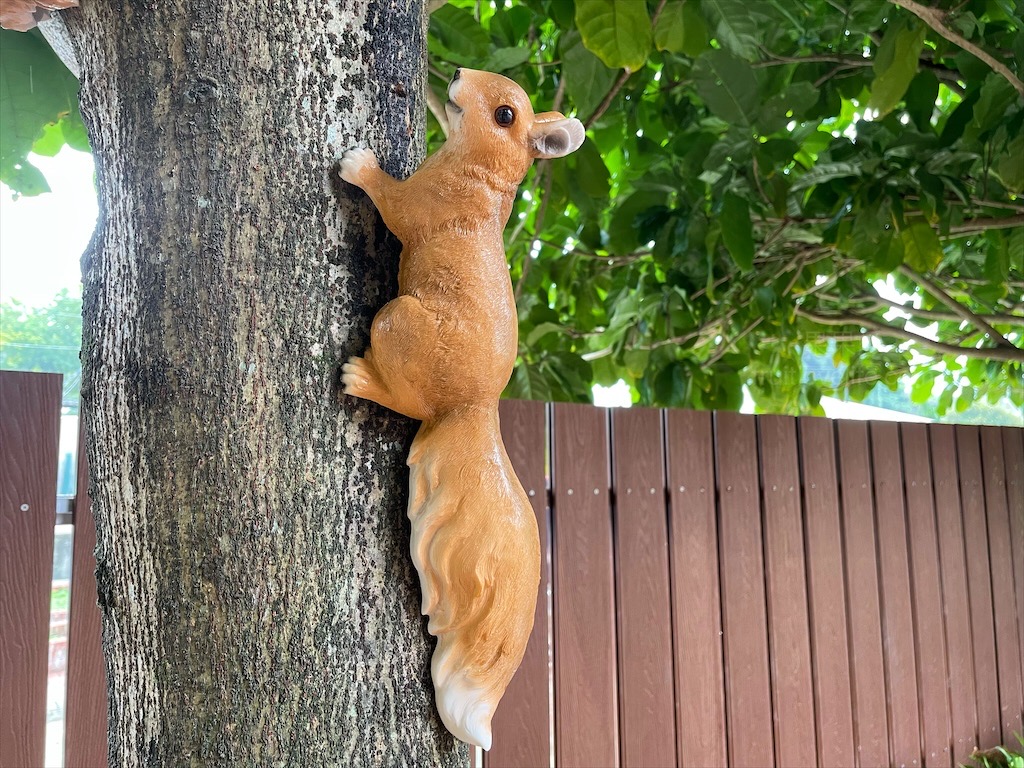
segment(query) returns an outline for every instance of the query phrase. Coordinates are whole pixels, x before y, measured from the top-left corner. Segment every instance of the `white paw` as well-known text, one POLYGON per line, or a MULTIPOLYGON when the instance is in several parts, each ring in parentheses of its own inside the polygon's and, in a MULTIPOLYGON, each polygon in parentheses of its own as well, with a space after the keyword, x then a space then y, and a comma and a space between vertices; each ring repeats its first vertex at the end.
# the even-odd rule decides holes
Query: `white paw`
POLYGON ((359 358, 351 358, 350 361, 343 364, 341 380, 345 394, 359 396, 359 392, 365 390, 369 383, 363 367, 360 362, 353 362, 359 358))
POLYGON ((359 185, 359 176, 364 169, 379 167, 375 155, 372 150, 365 148, 355 148, 345 152, 339 164, 339 171, 341 178, 350 183, 359 185))

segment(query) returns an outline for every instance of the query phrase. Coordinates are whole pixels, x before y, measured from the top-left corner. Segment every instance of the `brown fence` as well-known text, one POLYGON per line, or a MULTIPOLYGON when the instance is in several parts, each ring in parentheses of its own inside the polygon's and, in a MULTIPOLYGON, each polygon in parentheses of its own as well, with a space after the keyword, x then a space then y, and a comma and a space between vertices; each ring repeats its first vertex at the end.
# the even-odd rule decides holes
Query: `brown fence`
POLYGON ((950 766, 966 759, 976 745, 1016 744, 1024 707, 1024 429, 887 423, 637 409, 610 411, 584 406, 505 402, 501 420, 509 453, 535 505, 550 566, 543 573, 536 626, 526 658, 495 717, 494 745, 483 766, 583 766, 950 766))
MULTIPOLYGON (((484 768, 557 766, 952 766, 980 747, 1013 742, 1024 708, 1024 429, 827 421, 819 419, 502 402, 502 426, 506 444, 538 516, 546 558, 534 633, 522 665, 494 719, 494 748, 484 757, 484 768)), ((2 372, 0 376, 0 681, 0 765, 42 765, 48 606, 60 377, 2 372)), ((105 762, 105 697, 91 552, 95 534, 84 494, 77 505, 70 621, 65 765, 100 766, 105 762)))

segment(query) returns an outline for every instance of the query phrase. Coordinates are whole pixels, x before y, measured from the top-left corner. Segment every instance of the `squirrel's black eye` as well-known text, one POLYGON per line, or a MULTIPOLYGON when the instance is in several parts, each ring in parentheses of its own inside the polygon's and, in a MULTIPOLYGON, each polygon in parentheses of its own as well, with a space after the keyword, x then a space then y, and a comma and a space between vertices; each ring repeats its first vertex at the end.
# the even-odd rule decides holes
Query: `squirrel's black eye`
POLYGON ((513 109, 508 106, 501 106, 495 110, 494 117, 495 120, 498 125, 505 127, 511 126, 515 119, 515 114, 513 109))

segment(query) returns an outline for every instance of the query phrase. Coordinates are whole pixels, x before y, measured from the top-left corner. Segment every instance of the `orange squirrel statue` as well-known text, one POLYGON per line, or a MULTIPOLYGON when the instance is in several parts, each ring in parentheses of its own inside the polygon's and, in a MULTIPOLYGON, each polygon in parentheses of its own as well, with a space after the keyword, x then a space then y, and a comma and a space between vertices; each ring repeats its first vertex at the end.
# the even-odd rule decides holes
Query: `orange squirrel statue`
POLYGON ((344 153, 339 175, 371 196, 385 223, 402 242, 398 297, 386 304, 373 319, 369 349, 343 366, 344 393, 365 398, 423 422, 411 446, 409 517, 412 523, 411 555, 420 577, 423 614, 429 614, 428 631, 438 638, 431 665, 437 709, 447 729, 461 740, 490 749, 492 714, 522 659, 532 629, 540 574, 540 547, 535 515, 507 456, 499 433, 498 400, 511 375, 518 350, 517 311, 502 240, 519 186, 535 158, 557 158, 576 150, 586 138, 583 123, 554 112, 535 114, 526 93, 512 80, 489 72, 458 69, 449 85, 446 111, 450 125, 449 139, 409 179, 400 182, 381 170, 372 151, 358 148, 344 153))

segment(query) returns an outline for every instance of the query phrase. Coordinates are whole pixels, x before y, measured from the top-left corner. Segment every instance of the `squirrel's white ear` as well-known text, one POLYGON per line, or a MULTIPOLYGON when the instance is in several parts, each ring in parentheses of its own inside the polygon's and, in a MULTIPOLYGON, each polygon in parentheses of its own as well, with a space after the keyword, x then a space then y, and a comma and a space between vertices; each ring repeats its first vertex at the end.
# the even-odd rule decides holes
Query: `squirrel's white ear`
POLYGON ((576 118, 565 118, 560 115, 553 119, 546 117, 550 115, 557 115, 557 113, 546 113, 537 116, 529 134, 529 141, 535 158, 547 159, 562 157, 569 154, 579 148, 585 140, 585 129, 582 123, 576 118))

